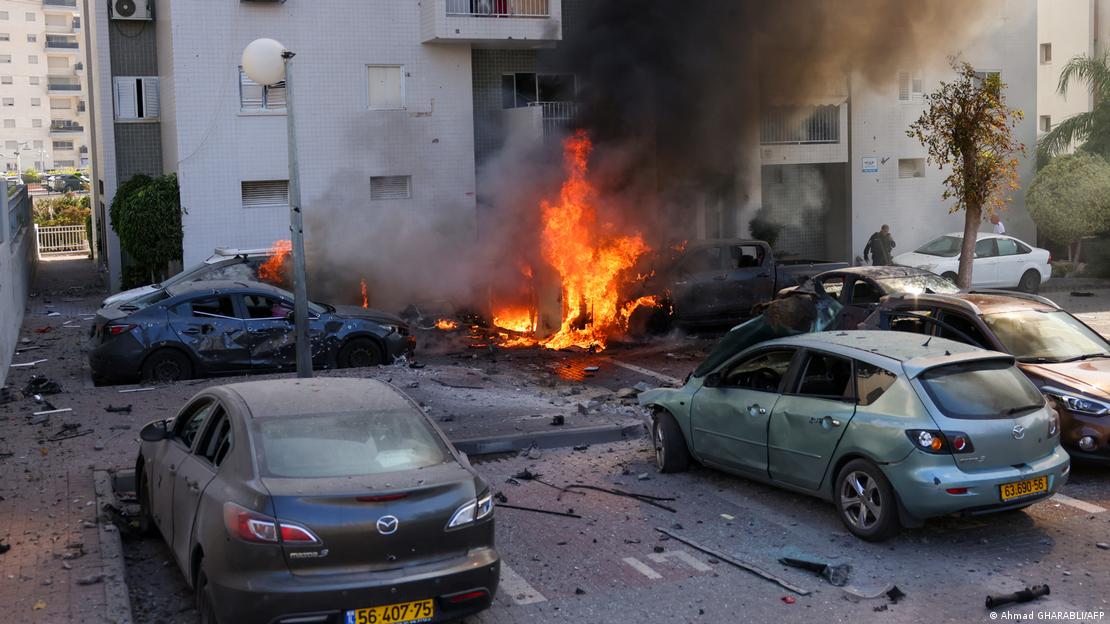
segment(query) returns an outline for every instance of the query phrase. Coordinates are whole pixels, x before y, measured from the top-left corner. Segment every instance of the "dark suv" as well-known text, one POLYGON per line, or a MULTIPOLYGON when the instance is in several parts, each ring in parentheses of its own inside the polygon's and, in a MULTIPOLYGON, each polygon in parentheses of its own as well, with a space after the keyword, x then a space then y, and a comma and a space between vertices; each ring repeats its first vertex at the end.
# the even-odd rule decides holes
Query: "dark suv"
POLYGON ((1042 392, 1054 399, 1061 414, 1061 442, 1074 457, 1110 461, 1110 344, 1098 333, 1048 299, 1034 295, 1001 291, 951 294, 891 295, 860 325, 860 329, 882 329, 911 332, 951 339, 1014 355, 1021 369, 1042 392))

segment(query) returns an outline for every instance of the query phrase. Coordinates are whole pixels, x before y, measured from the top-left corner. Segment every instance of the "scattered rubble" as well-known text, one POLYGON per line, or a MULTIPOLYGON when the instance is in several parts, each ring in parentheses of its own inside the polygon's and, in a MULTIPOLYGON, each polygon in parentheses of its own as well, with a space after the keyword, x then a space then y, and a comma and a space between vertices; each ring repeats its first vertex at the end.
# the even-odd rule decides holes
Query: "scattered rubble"
POLYGON ((130 404, 123 406, 117 407, 110 404, 104 408, 105 412, 112 413, 119 413, 130 414, 132 410, 132 405, 130 404))
POLYGON ((994 609, 1012 603, 1022 603, 1029 602, 1041 597, 1049 595, 1051 592, 1048 585, 1036 585, 1038 586, 1027 587, 1023 590, 1008 594, 990 595, 986 596, 985 605, 987 609, 994 609))
POLYGON ((746 562, 722 552, 704 546, 688 538, 679 535, 667 529, 656 526, 655 530, 669 537, 677 540, 695 549, 761 577, 799 595, 809 595, 810 591, 796 586, 781 578, 753 564, 746 562))
POLYGON ((779 559, 779 562, 786 566, 798 568, 813 572, 824 578, 833 586, 842 587, 846 585, 849 579, 851 572, 851 566, 847 564, 832 565, 827 563, 798 559, 784 557, 779 559))

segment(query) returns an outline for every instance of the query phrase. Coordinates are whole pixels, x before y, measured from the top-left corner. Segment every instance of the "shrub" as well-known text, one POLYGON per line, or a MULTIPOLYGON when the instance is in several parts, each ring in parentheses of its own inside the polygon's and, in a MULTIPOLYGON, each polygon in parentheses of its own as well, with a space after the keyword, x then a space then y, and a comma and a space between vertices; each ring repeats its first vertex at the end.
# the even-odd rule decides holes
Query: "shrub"
POLYGON ((176 175, 171 174, 153 178, 141 174, 132 177, 118 188, 109 210, 112 226, 119 236, 121 249, 134 261, 135 271, 144 274, 146 282, 158 282, 164 275, 169 262, 181 259, 183 234, 181 220, 183 210, 180 204, 179 188, 176 175))
POLYGON ((1082 152, 1077 154, 1057 157, 1037 173, 1029 189, 1026 199, 1027 206, 1040 234, 1055 242, 1068 245, 1069 261, 1081 262, 1082 238, 1107 232, 1110 228, 1110 164, 1100 156, 1082 152))
POLYGON ((50 198, 42 198, 35 200, 33 210, 33 219, 35 224, 43 226, 83 225, 91 216, 91 210, 88 196, 78 197, 70 193, 60 197, 50 198))

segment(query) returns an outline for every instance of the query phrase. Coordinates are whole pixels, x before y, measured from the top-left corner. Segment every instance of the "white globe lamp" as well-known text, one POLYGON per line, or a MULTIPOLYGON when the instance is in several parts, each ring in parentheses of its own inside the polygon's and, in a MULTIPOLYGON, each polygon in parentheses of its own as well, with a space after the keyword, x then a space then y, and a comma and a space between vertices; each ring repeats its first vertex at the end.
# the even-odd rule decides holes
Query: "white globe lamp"
POLYGON ((252 81, 262 85, 272 85, 285 80, 285 58, 287 50, 281 43, 273 39, 261 38, 252 42, 245 48, 241 58, 243 70, 252 81))

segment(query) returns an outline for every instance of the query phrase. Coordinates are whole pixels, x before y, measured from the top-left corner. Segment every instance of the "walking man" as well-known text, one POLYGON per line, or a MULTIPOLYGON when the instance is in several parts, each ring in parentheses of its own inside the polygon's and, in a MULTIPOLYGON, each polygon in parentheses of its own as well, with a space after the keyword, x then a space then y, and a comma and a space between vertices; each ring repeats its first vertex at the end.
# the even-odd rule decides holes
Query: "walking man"
POLYGON ((879 232, 875 232, 870 238, 864 249, 863 254, 864 260, 873 259, 872 264, 876 266, 892 265, 893 249, 896 245, 892 236, 888 225, 883 224, 879 232))

